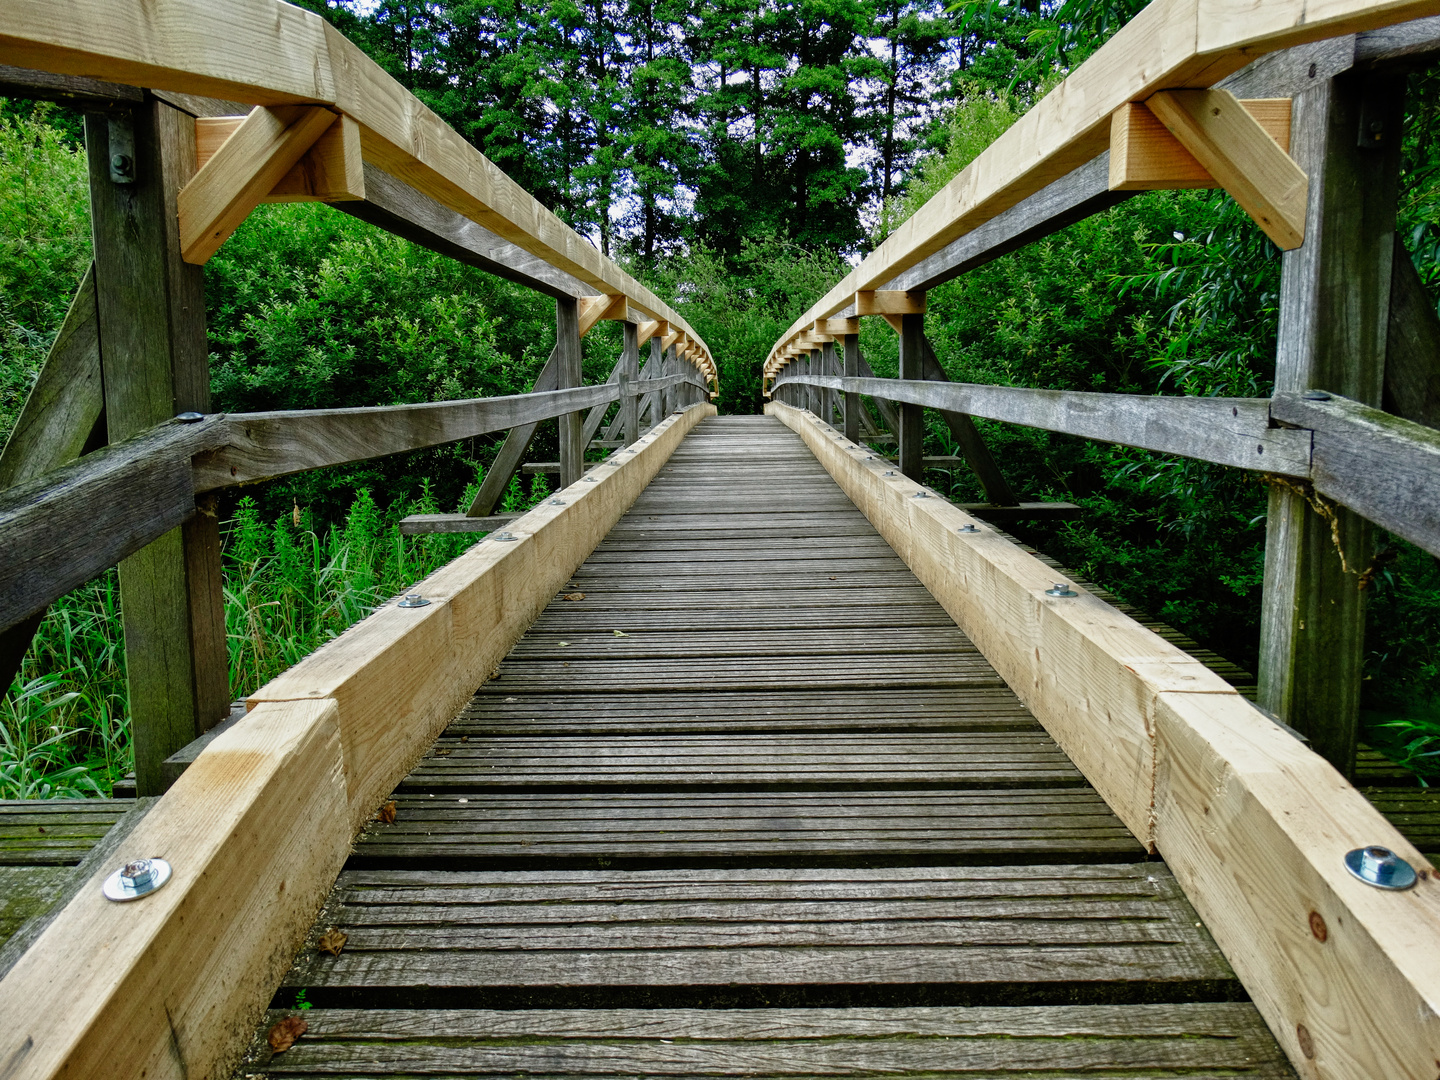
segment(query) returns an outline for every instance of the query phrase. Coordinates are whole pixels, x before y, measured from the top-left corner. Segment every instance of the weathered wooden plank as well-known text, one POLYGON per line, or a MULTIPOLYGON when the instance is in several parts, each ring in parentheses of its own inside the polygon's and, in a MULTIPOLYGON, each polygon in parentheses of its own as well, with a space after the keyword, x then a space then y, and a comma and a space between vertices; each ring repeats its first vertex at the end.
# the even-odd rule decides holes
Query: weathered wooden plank
POLYGON ((487 532, 502 528, 519 518, 520 514, 507 514, 473 517, 461 514, 416 514, 402 519, 399 525, 402 535, 421 535, 435 533, 462 533, 487 532))
POLYGON ((1440 318, 1397 232, 1393 260, 1385 362, 1383 402, 1386 411, 1433 428, 1440 428, 1440 318))
POLYGON ((821 378, 817 383, 868 395, 1039 428, 1282 475, 1306 477, 1309 469, 1309 437, 1302 432, 1270 429, 1268 400, 1127 395, 905 380, 821 378))
POLYGON ((1270 407, 1276 418, 1314 431, 1313 483, 1315 491, 1434 554, 1440 554, 1440 498, 1434 478, 1440 474, 1440 432, 1335 394, 1318 401, 1300 394, 1279 394, 1270 407))

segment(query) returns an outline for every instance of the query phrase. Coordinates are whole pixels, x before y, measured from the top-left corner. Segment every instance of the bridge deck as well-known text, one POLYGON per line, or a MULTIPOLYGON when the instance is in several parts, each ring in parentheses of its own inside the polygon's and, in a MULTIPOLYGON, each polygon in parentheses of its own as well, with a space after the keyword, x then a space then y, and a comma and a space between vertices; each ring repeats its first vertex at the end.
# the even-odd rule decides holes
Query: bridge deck
POLYGON ((994 671, 794 436, 770 418, 715 418, 699 426, 396 793, 396 821, 367 829, 282 989, 268 1024, 305 999, 308 1033, 283 1054, 258 1046, 245 1069, 275 1075, 801 1075, 1026 1073, 1293 1075, 1244 992, 1165 867, 1145 854, 994 671), (349 936, 338 957, 316 950, 314 938, 335 927, 349 936))

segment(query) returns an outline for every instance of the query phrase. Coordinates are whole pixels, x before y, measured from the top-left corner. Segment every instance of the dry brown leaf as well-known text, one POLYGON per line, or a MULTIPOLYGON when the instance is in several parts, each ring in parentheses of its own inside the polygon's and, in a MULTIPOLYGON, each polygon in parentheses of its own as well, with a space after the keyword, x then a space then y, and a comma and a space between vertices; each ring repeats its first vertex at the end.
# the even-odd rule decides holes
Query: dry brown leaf
POLYGON ((297 1015, 288 1017, 275 1024, 268 1032, 267 1041, 272 1051, 276 1053, 284 1052, 293 1046, 296 1040, 308 1031, 308 1024, 303 1018, 297 1015))
POLYGON ((394 800, 391 800, 381 806, 377 812, 377 817, 380 822, 387 824, 393 823, 396 819, 396 804, 394 800))
POLYGON ((564 594, 564 599, 568 601, 581 601, 585 598, 585 594, 582 592, 574 592, 570 593, 564 594))
POLYGON ((317 950, 329 953, 333 956, 338 956, 348 940, 348 936, 343 931, 332 929, 319 938, 317 945, 317 950))

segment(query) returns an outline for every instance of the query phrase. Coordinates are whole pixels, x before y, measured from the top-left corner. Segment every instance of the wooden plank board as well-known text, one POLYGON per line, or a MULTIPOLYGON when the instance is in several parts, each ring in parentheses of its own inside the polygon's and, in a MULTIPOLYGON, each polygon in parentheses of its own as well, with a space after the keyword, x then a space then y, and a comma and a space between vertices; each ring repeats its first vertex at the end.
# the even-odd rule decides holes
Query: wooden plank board
POLYGON ((348 872, 341 876, 328 914, 350 937, 339 957, 302 952, 284 985, 329 989, 356 987, 651 986, 864 984, 1129 983, 1140 981, 1223 984, 1232 980, 1167 870, 1148 863, 1012 868, 973 867, 819 870, 509 872, 348 872), (418 920, 406 920, 401 912, 414 904, 429 905, 418 920), (1047 948, 1034 949, 1038 934, 1047 948))
MULTIPOLYGON (((826 1009, 636 1010, 311 1010, 307 1034, 282 1056, 261 1049, 246 1064, 276 1076, 341 1074, 346 1076, 444 1073, 456 1076, 562 1075, 567 1076, 807 1076, 864 1077, 922 1072, 928 1076, 996 1076, 996 1070, 1095 1076, 1189 1074, 1210 1070, 1255 1080, 1280 1080, 1292 1075, 1251 1005, 1239 1002, 1116 1006, 826 1009)), ((267 1022, 278 1022, 286 1013, 274 1012, 267 1022)))
POLYGON ((605 865, 628 859, 676 866, 675 859, 885 860, 915 865, 918 860, 1022 862, 1091 859, 1107 861, 1143 856, 1143 851, 1093 791, 1042 789, 943 792, 859 790, 836 794, 790 789, 770 794, 684 792, 643 794, 472 794, 464 804, 431 791, 399 797, 395 823, 370 825, 349 865, 353 868, 429 864, 473 867, 476 860, 539 861, 557 867, 557 860, 605 865))
POLYGON ((133 800, 66 800, 0 801, 0 865, 33 866, 72 866, 78 864, 88 852, 133 805, 133 800))

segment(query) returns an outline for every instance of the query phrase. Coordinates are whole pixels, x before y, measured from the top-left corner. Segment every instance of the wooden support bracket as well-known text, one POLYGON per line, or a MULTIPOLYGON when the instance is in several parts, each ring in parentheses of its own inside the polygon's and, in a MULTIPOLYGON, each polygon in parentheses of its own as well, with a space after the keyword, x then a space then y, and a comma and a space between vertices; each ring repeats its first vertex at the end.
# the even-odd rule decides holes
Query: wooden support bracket
POLYGON ((1223 90, 1180 90, 1159 92, 1147 100, 1146 105, 1193 156, 1246 211, 1279 247, 1288 251, 1303 244, 1309 181, 1305 172, 1232 94, 1223 90))
POLYGON ((627 321, 629 316, 627 296, 622 295, 585 296, 579 299, 579 335, 583 338, 600 320, 627 321))
POLYGON ((338 113, 315 106, 256 107, 177 194, 182 259, 191 264, 203 264, 336 120, 338 113))
POLYGON ((654 337, 661 336, 668 330, 668 323, 663 320, 651 320, 639 324, 637 331, 637 340, 642 343, 654 337))
MULTIPOLYGON (((1142 103, 1127 103, 1112 115, 1111 126, 1108 188, 1112 191, 1164 190, 1218 188, 1221 184, 1165 126, 1154 112, 1142 103)), ((1240 104, 1288 155, 1290 148, 1292 102, 1290 98, 1240 100, 1240 104)))
POLYGON ((666 331, 661 339, 661 349, 663 351, 671 347, 682 335, 682 331, 674 327, 667 324, 666 331))
POLYGON ((858 334, 860 330, 859 318, 831 318, 815 320, 811 331, 816 334, 827 334, 835 337, 858 334))
MULTIPOLYGON (((315 143, 259 202, 267 203, 362 201, 366 196, 359 124, 348 116, 341 116, 339 120, 326 129, 315 143)), ((203 168, 218 149, 245 120, 245 116, 228 117, 200 117, 195 120, 197 169, 203 168)))
POLYGON ((857 316, 922 314, 926 313, 926 294, 922 291, 880 291, 857 291, 854 296, 855 312, 857 316))

